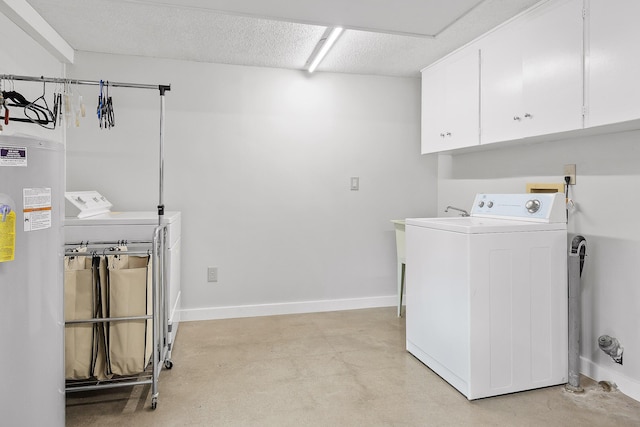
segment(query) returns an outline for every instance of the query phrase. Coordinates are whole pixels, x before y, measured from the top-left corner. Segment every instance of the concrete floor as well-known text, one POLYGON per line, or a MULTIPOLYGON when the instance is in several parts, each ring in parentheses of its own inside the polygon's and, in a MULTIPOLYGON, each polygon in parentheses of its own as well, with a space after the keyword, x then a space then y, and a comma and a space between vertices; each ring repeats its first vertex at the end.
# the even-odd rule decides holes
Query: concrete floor
POLYGON ((159 385, 160 392, 157 410, 150 410, 150 390, 147 386, 70 394, 67 400, 67 426, 321 426, 640 426, 640 403, 615 390, 609 391, 585 378, 585 394, 570 394, 560 386, 473 401, 469 401, 405 350, 405 322, 395 316, 395 307, 375 309, 181 323, 173 356, 174 368, 162 372, 159 385))

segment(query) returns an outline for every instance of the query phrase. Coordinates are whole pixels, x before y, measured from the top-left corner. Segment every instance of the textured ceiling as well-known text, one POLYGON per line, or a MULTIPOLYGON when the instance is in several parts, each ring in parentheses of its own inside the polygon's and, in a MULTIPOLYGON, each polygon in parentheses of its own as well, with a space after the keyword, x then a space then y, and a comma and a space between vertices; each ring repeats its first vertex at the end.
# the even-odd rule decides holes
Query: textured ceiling
POLYGON ((483 0, 450 0, 446 2, 439 0, 329 0, 322 1, 312 0, 182 0, 134 0, 139 3, 153 4, 162 3, 182 7, 211 10, 234 14, 324 26, 340 25, 350 29, 420 36, 434 36, 478 5, 483 0))
POLYGON ((295 69, 302 69, 328 25, 344 25, 347 29, 319 67, 318 71, 399 76, 417 76, 422 68, 534 4, 539 0, 229 0, 55 0, 26 0, 75 50, 220 63, 295 69), (410 34, 434 34, 435 36, 415 36, 410 34))

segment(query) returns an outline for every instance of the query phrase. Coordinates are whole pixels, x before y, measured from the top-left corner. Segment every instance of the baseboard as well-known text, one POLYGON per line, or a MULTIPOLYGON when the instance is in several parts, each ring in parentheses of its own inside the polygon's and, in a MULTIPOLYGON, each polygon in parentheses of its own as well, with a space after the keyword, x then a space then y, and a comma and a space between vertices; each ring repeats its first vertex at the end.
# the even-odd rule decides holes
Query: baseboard
POLYGON ((219 307, 213 307, 193 309, 182 309, 180 312, 180 321, 193 321, 262 316, 309 313, 348 310, 368 308, 386 307, 395 306, 397 303, 397 295, 387 296, 345 299, 266 304, 219 307))
POLYGON ((637 401, 640 401, 640 382, 628 377, 613 369, 597 365, 596 363, 581 356, 581 373, 584 375, 597 381, 608 381, 614 383, 622 393, 637 401))

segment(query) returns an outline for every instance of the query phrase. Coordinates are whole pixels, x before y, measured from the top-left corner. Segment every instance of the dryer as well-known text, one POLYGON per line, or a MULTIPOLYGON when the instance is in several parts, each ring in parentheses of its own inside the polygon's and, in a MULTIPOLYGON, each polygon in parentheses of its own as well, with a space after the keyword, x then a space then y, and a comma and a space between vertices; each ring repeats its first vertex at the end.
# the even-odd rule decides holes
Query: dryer
POLYGON ((564 194, 477 194, 469 217, 415 218, 406 220, 406 345, 408 351, 466 396, 469 400, 566 383, 568 366, 567 273, 567 233, 564 194))

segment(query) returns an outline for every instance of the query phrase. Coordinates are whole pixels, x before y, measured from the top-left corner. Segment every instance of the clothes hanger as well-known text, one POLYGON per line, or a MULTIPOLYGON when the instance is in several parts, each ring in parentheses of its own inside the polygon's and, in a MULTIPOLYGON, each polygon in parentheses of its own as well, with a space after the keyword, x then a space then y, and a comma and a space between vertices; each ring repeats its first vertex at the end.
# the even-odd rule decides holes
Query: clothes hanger
POLYGON ((51 111, 45 98, 46 92, 46 82, 43 82, 43 92, 41 96, 24 106, 24 113, 27 118, 30 121, 39 125, 47 129, 55 129, 56 125, 56 120, 57 108, 55 113, 51 111), (39 105, 40 101, 43 105, 39 105))
POLYGON ((106 123, 109 129, 115 126, 115 119, 114 114, 112 97, 109 94, 109 85, 107 81, 107 92, 106 113, 106 123))
MULTIPOLYGON (((8 125, 9 119, 9 110, 7 106, 5 96, 4 98, 4 93, 5 93, 3 89, 5 85, 4 79, 0 79, 0 110, 1 112, 4 108, 4 125, 8 125)), ((2 125, 0 125, 0 131, 2 131, 2 125)))
POLYGON ((12 121, 25 122, 32 122, 41 125, 47 125, 50 121, 48 114, 50 111, 48 107, 44 108, 39 105, 30 102, 21 94, 13 90, 8 91, 3 91, 2 94, 5 104, 5 121, 9 122, 8 113, 8 106, 22 108, 24 109, 26 118, 13 117, 9 119, 12 121), (31 111, 31 115, 26 112, 31 111))
POLYGON ((99 93, 97 110, 97 114, 99 121, 100 128, 110 129, 115 126, 115 122, 112 97, 109 94, 109 82, 107 81, 100 80, 100 89, 99 93))

